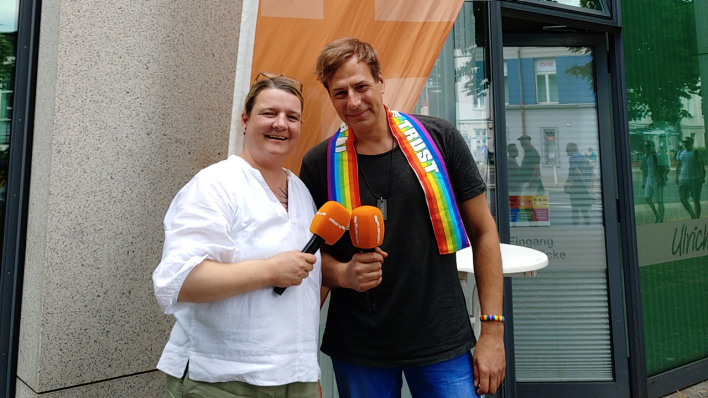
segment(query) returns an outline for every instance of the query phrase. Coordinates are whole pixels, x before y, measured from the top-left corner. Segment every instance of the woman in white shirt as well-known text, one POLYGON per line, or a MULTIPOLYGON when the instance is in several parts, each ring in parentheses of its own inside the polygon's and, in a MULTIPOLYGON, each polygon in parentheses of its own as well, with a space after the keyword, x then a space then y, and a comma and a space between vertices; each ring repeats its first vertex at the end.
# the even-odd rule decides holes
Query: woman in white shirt
POLYGON ((285 76, 260 73, 247 96, 243 115, 244 148, 241 153, 202 170, 177 194, 169 208, 164 221, 165 237, 162 260, 153 274, 155 294, 163 312, 175 315, 176 322, 157 367, 167 374, 167 397, 236 397, 249 396, 317 397, 319 373, 317 358, 321 273, 319 256, 300 252, 312 235, 307 231, 316 209, 308 190, 298 177, 282 167, 285 158, 295 146, 300 135, 303 104, 302 84, 285 76), (288 287, 282 295, 274 293, 274 287, 288 287))

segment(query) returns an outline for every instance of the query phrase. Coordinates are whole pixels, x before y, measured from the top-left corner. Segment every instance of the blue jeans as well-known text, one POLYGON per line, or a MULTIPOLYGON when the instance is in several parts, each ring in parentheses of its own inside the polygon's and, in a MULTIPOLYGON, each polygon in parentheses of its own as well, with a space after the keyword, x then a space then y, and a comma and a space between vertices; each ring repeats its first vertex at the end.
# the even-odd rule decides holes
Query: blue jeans
POLYGON ((414 398, 480 398, 475 391, 472 368, 472 357, 469 352, 455 358, 430 365, 415 367, 374 367, 358 365, 334 359, 332 361, 340 398, 401 398, 402 374, 405 374, 407 383, 414 398))

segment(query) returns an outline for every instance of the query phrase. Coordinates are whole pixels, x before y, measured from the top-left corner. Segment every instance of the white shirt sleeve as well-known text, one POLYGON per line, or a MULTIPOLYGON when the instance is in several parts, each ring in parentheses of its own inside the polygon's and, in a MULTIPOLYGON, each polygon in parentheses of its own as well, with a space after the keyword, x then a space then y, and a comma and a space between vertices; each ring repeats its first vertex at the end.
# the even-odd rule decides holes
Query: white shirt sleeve
POLYGON ((233 226, 235 211, 234 190, 229 188, 208 168, 197 174, 176 196, 167 211, 164 221, 165 240, 163 250, 162 260, 153 273, 153 281, 155 296, 164 313, 171 314, 189 303, 177 303, 179 292, 184 281, 193 268, 206 259, 222 262, 234 262, 236 246, 229 232, 233 226))

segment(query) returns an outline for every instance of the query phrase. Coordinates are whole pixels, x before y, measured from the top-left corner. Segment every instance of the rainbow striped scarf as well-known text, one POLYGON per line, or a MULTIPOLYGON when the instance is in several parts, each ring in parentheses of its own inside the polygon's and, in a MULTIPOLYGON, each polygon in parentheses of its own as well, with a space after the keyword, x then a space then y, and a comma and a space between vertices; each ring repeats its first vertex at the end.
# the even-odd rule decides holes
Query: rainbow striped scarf
MULTIPOLYGON (((460 216, 443 157, 425 127, 414 117, 386 108, 390 128, 419 181, 424 191, 440 254, 450 254, 469 246, 466 233, 460 216)), ((356 151, 354 147, 355 136, 345 123, 331 138, 328 149, 328 199, 337 201, 350 210, 360 206, 359 187, 356 151)))

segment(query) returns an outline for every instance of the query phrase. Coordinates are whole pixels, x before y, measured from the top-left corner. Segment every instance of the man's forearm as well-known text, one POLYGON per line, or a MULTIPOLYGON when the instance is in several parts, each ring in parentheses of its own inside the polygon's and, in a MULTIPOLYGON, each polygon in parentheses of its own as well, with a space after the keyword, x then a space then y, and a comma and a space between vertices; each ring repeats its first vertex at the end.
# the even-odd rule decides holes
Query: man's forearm
MULTIPOLYGON (((485 195, 479 195, 460 204, 460 209, 464 224, 470 240, 473 252, 473 260, 476 282, 483 314, 492 315, 502 315, 503 305, 503 274, 501 260, 500 246, 496 224, 487 206, 485 195)), ((491 322, 483 322, 487 325, 491 322)))
POLYGON ((322 269, 322 286, 329 288, 334 288, 341 287, 341 279, 342 281, 341 273, 345 271, 343 264, 339 262, 330 254, 323 250, 321 251, 322 269))
MULTIPOLYGON (((475 271, 475 278, 477 286, 482 313, 490 315, 503 315, 503 272, 501 262, 500 246, 496 231, 490 231, 479 236, 473 244, 473 260, 475 271)), ((490 323, 486 322, 483 325, 490 323)))

